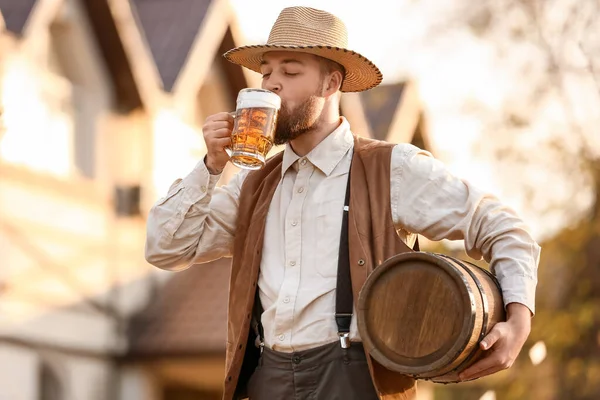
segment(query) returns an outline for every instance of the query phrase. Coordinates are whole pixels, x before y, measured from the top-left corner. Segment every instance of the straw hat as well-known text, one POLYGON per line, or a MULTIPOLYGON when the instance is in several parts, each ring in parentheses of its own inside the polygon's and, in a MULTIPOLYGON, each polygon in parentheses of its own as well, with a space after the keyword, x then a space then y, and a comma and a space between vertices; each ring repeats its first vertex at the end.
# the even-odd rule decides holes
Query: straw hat
POLYGON ((347 48, 348 37, 346 25, 337 17, 327 12, 307 7, 290 7, 282 10, 271 30, 267 43, 263 45, 254 45, 238 47, 228 51, 224 55, 229 61, 260 73, 260 68, 263 55, 267 52, 281 50, 314 54, 341 64, 347 71, 341 88, 342 92, 356 92, 370 89, 378 85, 382 80, 382 75, 379 69, 370 61, 360 54, 347 48))

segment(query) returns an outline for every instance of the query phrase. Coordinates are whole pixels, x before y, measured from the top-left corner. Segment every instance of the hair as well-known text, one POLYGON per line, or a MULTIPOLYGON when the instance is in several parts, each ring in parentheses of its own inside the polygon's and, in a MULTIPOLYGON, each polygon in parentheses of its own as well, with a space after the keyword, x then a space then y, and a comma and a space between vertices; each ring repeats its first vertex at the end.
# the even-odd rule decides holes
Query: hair
POLYGON ((330 74, 338 70, 342 75, 342 85, 346 74, 345 68, 340 64, 332 60, 319 56, 317 56, 319 60, 321 69, 321 75, 330 74))

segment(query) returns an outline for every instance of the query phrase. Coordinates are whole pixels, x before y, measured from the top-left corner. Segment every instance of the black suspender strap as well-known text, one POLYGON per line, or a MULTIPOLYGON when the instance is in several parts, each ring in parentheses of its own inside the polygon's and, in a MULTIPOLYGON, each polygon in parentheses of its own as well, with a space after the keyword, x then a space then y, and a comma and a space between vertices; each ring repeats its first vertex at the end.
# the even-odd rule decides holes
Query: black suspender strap
POLYGON ((344 205, 340 241, 338 263, 336 294, 336 307, 335 318, 338 329, 338 334, 342 348, 346 348, 350 347, 349 335, 353 309, 353 296, 350 269, 348 233, 349 199, 350 201, 350 174, 349 172, 344 205))

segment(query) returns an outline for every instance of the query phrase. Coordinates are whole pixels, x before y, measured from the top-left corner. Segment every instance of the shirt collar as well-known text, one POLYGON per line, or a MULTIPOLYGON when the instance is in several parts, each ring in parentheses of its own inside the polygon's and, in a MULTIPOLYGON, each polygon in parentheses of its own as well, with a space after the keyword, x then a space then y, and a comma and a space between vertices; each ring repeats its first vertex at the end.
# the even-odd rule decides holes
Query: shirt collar
MULTIPOLYGON (((354 140, 353 136, 350 130, 350 125, 344 116, 340 118, 341 123, 337 128, 317 145, 306 157, 309 161, 323 172, 327 176, 329 176, 342 159, 349 149, 353 146, 354 140)), ((288 142, 285 147, 282 164, 282 177, 287 171, 300 157, 294 152, 288 142)))

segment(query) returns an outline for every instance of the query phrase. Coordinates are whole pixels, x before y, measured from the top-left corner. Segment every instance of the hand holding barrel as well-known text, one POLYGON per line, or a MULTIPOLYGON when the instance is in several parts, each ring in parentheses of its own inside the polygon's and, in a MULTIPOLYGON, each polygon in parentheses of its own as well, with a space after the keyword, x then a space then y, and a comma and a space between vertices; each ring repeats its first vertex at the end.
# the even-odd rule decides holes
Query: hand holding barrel
POLYGON ((464 371, 459 376, 461 380, 470 380, 486 376, 511 367, 521 350, 531 330, 531 315, 529 309, 524 305, 517 303, 511 303, 507 305, 508 317, 507 322, 498 322, 493 328, 484 338, 480 344, 481 349, 487 351, 487 355, 464 371))
POLYGON ((205 161, 206 166, 211 174, 220 174, 229 160, 229 156, 225 150, 226 147, 231 145, 231 133, 233 129, 234 118, 228 112, 222 112, 209 116, 206 120, 203 126, 203 134, 207 148, 207 155, 205 161))

